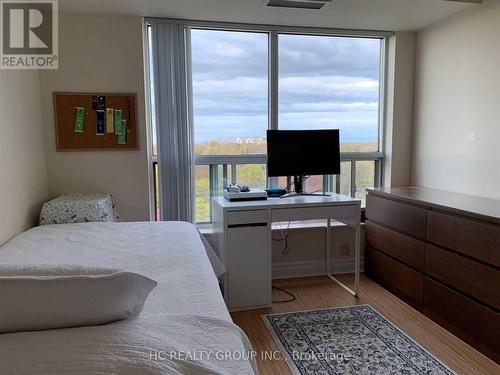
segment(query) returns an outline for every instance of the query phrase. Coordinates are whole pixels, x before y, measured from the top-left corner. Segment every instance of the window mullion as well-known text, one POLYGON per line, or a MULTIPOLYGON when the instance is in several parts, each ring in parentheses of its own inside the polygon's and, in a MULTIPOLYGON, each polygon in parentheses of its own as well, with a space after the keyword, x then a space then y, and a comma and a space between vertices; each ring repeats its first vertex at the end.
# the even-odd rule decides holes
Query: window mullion
POLYGON ((269 82, 269 104, 268 108, 269 122, 268 127, 272 130, 278 130, 278 116, 279 96, 278 89, 279 81, 278 42, 278 32, 273 31, 269 33, 269 72, 268 76, 269 82))
POLYGON ((356 189, 356 161, 352 160, 351 163, 351 177, 350 175, 351 182, 350 186, 351 188, 351 192, 350 190, 351 197, 355 197, 356 189))
POLYGON ((237 181, 237 174, 236 165, 237 164, 233 163, 231 165, 231 183, 236 183, 237 181))
MULTIPOLYGON (((279 126, 278 124, 279 120, 278 114, 279 108, 279 75, 278 42, 278 31, 271 31, 269 34, 269 46, 268 44, 269 51, 268 70, 269 90, 268 95, 269 99, 268 112, 269 119, 268 124, 268 128, 272 130, 277 130, 279 126)), ((277 177, 269 177, 267 182, 268 187, 278 187, 279 183, 277 177)))

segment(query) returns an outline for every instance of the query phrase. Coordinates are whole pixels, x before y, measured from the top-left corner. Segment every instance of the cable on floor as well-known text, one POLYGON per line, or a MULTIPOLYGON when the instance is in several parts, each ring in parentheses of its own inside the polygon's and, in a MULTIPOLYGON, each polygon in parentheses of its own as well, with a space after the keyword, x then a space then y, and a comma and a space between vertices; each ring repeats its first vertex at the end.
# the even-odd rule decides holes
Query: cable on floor
POLYGON ((282 303, 291 302, 296 300, 296 296, 292 293, 284 289, 273 285, 272 288, 280 291, 286 294, 291 297, 289 299, 279 300, 272 300, 273 303, 282 303))

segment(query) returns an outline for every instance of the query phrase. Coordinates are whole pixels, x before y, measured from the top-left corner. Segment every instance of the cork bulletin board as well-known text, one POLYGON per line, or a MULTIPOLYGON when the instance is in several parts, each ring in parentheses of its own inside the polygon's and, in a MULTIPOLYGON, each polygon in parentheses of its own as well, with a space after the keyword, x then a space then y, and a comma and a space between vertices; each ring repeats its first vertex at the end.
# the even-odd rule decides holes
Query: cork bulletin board
POLYGON ((137 119, 136 94, 74 93, 54 92, 53 94, 56 140, 57 151, 81 151, 104 150, 138 150, 137 119))

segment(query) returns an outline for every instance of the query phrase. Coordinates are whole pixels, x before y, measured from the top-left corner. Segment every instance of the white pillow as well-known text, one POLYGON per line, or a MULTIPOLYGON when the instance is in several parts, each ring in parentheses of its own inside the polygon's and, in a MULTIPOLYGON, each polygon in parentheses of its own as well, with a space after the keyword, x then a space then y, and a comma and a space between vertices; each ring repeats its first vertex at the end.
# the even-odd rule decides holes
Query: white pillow
POLYGON ((88 268, 77 266, 0 266, 0 333, 53 329, 106 324, 115 321, 136 317, 141 313, 147 295, 158 284, 149 278, 133 273, 110 269, 100 268, 88 268))

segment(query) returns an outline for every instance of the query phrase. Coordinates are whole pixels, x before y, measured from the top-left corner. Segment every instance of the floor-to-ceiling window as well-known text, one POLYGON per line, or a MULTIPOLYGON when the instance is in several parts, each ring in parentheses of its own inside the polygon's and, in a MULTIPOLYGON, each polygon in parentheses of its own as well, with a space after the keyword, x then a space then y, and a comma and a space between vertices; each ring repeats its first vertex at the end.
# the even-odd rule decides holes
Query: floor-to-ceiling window
POLYGON ((195 162, 196 222, 210 222, 210 197, 221 193, 224 186, 232 182, 262 188, 270 185, 287 186, 290 181, 286 177, 268 180, 266 176, 266 129, 339 129, 341 137, 341 176, 310 176, 305 184, 308 191, 328 190, 364 199, 366 188, 380 185, 382 162, 381 140, 384 67, 385 39, 379 35, 343 35, 339 32, 315 31, 311 29, 273 30, 257 27, 253 30, 247 26, 226 28, 223 24, 211 24, 207 27, 194 24, 190 29, 190 45, 195 162))

